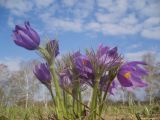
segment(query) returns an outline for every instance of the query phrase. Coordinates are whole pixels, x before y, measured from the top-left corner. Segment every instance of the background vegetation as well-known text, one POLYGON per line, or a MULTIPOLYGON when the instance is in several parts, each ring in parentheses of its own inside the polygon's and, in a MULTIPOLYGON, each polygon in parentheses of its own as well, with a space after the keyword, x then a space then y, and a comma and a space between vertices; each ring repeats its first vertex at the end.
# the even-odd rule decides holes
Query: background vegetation
MULTIPOLYGON (((30 61, 26 61, 21 63, 19 71, 10 71, 7 65, 0 64, 0 120, 54 120, 52 112, 55 108, 52 108, 52 104, 50 101, 50 96, 47 90, 41 85, 32 72, 33 66, 40 62, 37 60, 32 60, 30 61)), ((106 108, 106 112, 104 115, 107 120, 130 120, 139 119, 139 120, 144 118, 149 119, 160 120, 160 62, 156 58, 154 54, 149 53, 144 55, 142 59, 148 64, 147 67, 149 74, 145 79, 149 83, 148 87, 144 89, 144 94, 140 95, 144 98, 142 100, 141 97, 137 97, 138 92, 128 92, 120 87, 117 91, 120 95, 117 102, 109 97, 107 100, 105 110, 106 108)), ((87 96, 91 93, 87 92, 83 94, 87 95, 85 98, 87 102, 87 96)))

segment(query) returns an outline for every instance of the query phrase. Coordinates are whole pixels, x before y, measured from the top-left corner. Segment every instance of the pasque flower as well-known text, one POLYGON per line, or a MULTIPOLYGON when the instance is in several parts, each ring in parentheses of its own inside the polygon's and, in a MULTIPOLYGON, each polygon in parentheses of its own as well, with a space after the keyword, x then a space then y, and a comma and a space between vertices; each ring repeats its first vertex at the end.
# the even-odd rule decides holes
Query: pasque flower
POLYGON ((61 87, 66 89, 67 88, 72 88, 73 86, 72 87, 73 83, 72 84, 73 80, 73 77, 70 70, 69 69, 65 69, 59 73, 59 80, 60 78, 59 82, 61 87))
POLYGON ((144 62, 134 61, 132 62, 127 62, 123 64, 120 68, 118 72, 117 77, 120 83, 123 87, 132 87, 130 86, 138 87, 142 87, 147 86, 147 83, 142 80, 142 77, 146 75, 147 75, 147 71, 141 66, 146 65, 144 62))
POLYGON ((54 40, 49 41, 46 45, 46 49, 50 55, 52 57, 56 57, 59 53, 59 48, 58 41, 54 40))
POLYGON ((112 68, 110 67, 119 66, 121 64, 121 60, 122 60, 121 56, 119 55, 117 51, 117 47, 115 47, 111 49, 110 47, 106 46, 100 45, 96 53, 96 57, 97 61, 98 64, 103 66, 107 68, 108 69, 112 68))
POLYGON ((42 63, 40 64, 35 66, 35 67, 34 71, 33 71, 35 75, 39 80, 40 82, 48 87, 50 86, 51 82, 51 74, 49 69, 49 65, 46 63, 42 63))
POLYGON ((29 22, 25 22, 25 26, 24 27, 22 26, 17 25, 15 26, 15 30, 13 30, 13 35, 14 41, 17 45, 25 48, 29 50, 33 50, 37 49, 40 43, 40 38, 37 32, 32 28, 30 26, 29 22))
MULTIPOLYGON (((84 82, 93 87, 95 84, 95 80, 97 76, 100 78, 99 85, 100 90, 105 91, 106 91, 108 82, 115 78, 112 78, 108 77, 109 71, 117 71, 119 66, 120 66, 122 62, 122 58, 121 57, 118 53, 117 51, 117 47, 111 49, 107 46, 100 45, 97 51, 96 52, 92 51, 88 51, 88 54, 86 55, 82 55, 77 53, 73 58, 75 67, 79 74, 79 76, 84 82), (110 70, 113 69, 115 70, 110 70)), ((112 89, 116 87, 114 82, 112 82, 112 83, 109 90, 110 93, 113 94, 112 89)))
POLYGON ((61 87, 66 89, 70 88, 71 89, 76 88, 74 87, 78 85, 76 84, 79 84, 81 88, 83 86, 85 82, 84 81, 88 78, 87 75, 87 71, 88 73, 87 67, 86 67, 82 64, 86 64, 81 61, 84 59, 85 59, 83 55, 82 57, 82 55, 79 51, 74 53, 73 54, 68 56, 68 59, 72 60, 70 62, 66 62, 66 64, 62 67, 64 68, 59 71, 59 82, 61 87))
POLYGON ((91 77, 93 74, 93 69, 91 63, 88 58, 87 56, 82 56, 81 54, 81 56, 74 58, 74 62, 76 69, 79 74, 79 77, 83 79, 91 79, 91 77))
POLYGON ((103 75, 105 76, 102 76, 100 80, 99 85, 100 90, 105 91, 103 92, 108 92, 109 90, 109 93, 113 95, 114 93, 113 92, 113 88, 114 90, 117 86, 117 85, 113 79, 112 84, 111 82, 110 86, 108 86, 109 84, 110 80, 108 75, 103 75), (108 90, 107 86, 108 87, 110 88, 108 90))
MULTIPOLYGON (((92 86, 94 86, 95 82, 95 77, 97 77, 97 76, 101 79, 105 76, 109 76, 106 74, 109 74, 109 71, 117 71, 119 66, 120 66, 122 62, 122 58, 121 57, 118 53, 117 51, 117 47, 111 48, 107 46, 103 46, 102 43, 98 48, 96 52, 92 51, 94 50, 88 51, 87 55, 88 61, 89 61, 87 66, 86 66, 90 71, 90 73, 88 74, 90 81, 89 79, 89 84, 92 86), (90 61, 90 65, 89 63, 90 61)), ((112 79, 114 78, 106 78, 108 79, 104 79, 104 82, 100 81, 100 84, 105 82, 106 83, 112 79)))

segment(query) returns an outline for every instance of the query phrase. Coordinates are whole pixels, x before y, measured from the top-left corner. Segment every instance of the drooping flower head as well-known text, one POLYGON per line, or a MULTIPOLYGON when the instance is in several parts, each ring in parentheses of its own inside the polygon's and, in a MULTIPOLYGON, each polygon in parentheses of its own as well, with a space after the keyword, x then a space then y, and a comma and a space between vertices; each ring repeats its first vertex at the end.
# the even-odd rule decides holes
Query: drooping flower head
POLYGON ((13 36, 15 44, 17 44, 17 45, 25 48, 29 50, 33 50, 37 49, 40 43, 40 38, 37 32, 32 28, 30 26, 29 22, 25 22, 25 27, 17 25, 15 26, 15 30, 13 30, 13 36))
POLYGON ((53 56, 55 58, 59 53, 59 48, 58 41, 56 40, 53 40, 49 41, 46 45, 46 49, 53 59, 53 56))
POLYGON ((47 86, 48 87, 50 87, 51 81, 51 74, 49 69, 49 65, 46 63, 42 63, 40 64, 35 66, 35 67, 34 71, 33 71, 35 75, 41 83, 47 86))
POLYGON ((145 71, 144 67, 141 66, 146 65, 144 62, 134 61, 132 62, 127 62, 122 65, 119 70, 118 73, 117 77, 120 83, 123 87, 133 87, 131 86, 138 87, 143 87, 147 86, 147 83, 146 82, 142 80, 142 77, 148 74, 146 70, 145 71))

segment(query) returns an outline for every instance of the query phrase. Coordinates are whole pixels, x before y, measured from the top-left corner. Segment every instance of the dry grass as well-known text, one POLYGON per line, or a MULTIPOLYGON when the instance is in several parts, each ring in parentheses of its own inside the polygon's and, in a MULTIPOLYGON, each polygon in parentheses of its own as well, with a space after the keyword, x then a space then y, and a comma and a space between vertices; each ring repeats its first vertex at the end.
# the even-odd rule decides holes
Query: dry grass
MULTIPOLYGON (((104 116, 105 120, 137 120, 136 114, 138 113, 140 115, 141 119, 142 120, 160 120, 160 105, 151 105, 153 106, 145 105, 136 105, 132 106, 122 105, 118 105, 112 104, 114 105, 109 105, 105 107, 105 111, 106 111, 104 116)), ((54 120, 53 109, 54 108, 50 107, 46 108, 42 106, 38 106, 30 107, 26 109, 23 107, 18 106, 15 106, 11 107, 0 107, 0 120, 54 120)))

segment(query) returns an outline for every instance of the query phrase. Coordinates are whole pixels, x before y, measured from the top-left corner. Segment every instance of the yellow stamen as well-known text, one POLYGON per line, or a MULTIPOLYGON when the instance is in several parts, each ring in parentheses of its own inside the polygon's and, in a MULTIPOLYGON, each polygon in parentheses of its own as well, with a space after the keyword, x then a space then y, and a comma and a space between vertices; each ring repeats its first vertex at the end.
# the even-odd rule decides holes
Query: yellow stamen
POLYGON ((126 72, 124 75, 125 78, 128 79, 131 77, 131 73, 130 72, 126 72))
POLYGON ((82 61, 83 65, 86 65, 87 61, 86 63, 86 60, 84 60, 82 61))

